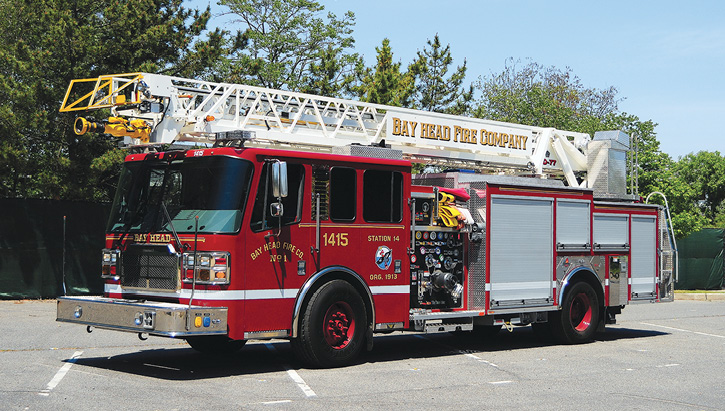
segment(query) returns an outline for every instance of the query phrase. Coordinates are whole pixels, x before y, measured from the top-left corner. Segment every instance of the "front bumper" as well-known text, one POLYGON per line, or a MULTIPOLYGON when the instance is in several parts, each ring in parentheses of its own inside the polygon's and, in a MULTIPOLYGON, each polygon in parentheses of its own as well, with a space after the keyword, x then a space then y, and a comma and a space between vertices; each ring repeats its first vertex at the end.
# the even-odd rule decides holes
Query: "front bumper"
POLYGON ((227 307, 213 307, 191 306, 179 304, 108 298, 104 297, 58 297, 57 302, 57 321, 79 324, 100 328, 168 337, 180 337, 208 335, 227 335, 227 307))

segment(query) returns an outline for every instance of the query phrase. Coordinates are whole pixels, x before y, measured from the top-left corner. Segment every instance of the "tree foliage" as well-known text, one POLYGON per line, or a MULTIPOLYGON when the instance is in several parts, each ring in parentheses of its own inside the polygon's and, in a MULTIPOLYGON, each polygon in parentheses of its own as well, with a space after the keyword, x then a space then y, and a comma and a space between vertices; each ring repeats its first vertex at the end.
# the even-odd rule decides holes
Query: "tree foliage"
POLYGON ((24 197, 82 199, 109 199, 122 155, 109 139, 96 135, 76 136, 72 131, 73 116, 58 113, 66 89, 71 79, 142 70, 192 76, 201 74, 223 51, 223 33, 219 30, 209 32, 205 40, 200 39, 210 16, 210 11, 188 10, 181 6, 181 0, 78 0, 72 1, 50 0, 3 0, 0 5, 0 195, 4 197, 24 197))
POLYGON ((562 70, 555 67, 545 67, 538 63, 530 61, 522 67, 518 66, 520 62, 511 58, 507 60, 504 70, 500 73, 480 78, 475 87, 481 94, 473 113, 475 117, 492 119, 514 123, 576 131, 599 124, 607 115, 617 113, 620 99, 616 88, 612 87, 602 90, 585 87, 580 79, 568 68, 562 70))
POLYGON ((725 158, 718 152, 699 151, 701 152, 687 154, 677 162, 676 169, 678 175, 694 192, 695 205, 702 213, 707 220, 708 225, 723 226, 718 224, 725 219, 723 215, 725 204, 725 158))
POLYGON ((347 83, 349 76, 360 59, 358 54, 349 52, 355 43, 351 33, 355 18, 351 11, 340 18, 329 12, 325 18, 321 17, 324 7, 314 0, 221 0, 220 4, 226 6, 231 14, 237 16, 246 29, 238 33, 236 42, 241 48, 219 67, 220 76, 230 81, 279 89, 314 92, 328 95, 337 96, 347 83))
POLYGON ((450 50, 450 44, 443 47, 437 33, 433 39, 427 41, 427 47, 417 53, 417 57, 407 69, 416 76, 416 80, 413 106, 422 110, 448 113, 453 114, 466 114, 469 110, 469 105, 473 98, 473 86, 463 87, 467 68, 465 59, 462 66, 458 66, 449 74, 453 60, 450 50))
POLYGON ((353 94, 363 101, 374 103, 406 107, 412 104, 411 98, 414 92, 414 74, 409 71, 404 73, 400 71, 401 63, 393 61, 393 54, 389 39, 384 38, 380 47, 376 47, 376 65, 372 68, 359 67, 358 71, 360 79, 359 83, 352 88, 353 94))

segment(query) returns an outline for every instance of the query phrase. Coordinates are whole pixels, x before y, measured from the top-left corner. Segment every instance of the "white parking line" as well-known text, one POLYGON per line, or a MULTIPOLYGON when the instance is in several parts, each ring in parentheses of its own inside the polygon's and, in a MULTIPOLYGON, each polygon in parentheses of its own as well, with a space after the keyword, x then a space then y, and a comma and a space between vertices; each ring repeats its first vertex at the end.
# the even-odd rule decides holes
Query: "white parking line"
POLYGON ((57 386, 80 356, 82 355, 83 351, 76 351, 73 355, 59 370, 56 374, 47 385, 46 388, 38 393, 39 395, 48 396, 53 389, 57 386))
POLYGON ((495 368, 500 368, 496 364, 481 358, 473 354, 442 343, 438 342, 419 334, 416 334, 413 336, 422 339, 456 351, 457 353, 476 360, 480 362, 495 368))
POLYGON ((682 329, 660 325, 642 322, 641 324, 656 327, 673 330, 683 332, 693 333, 694 334, 706 336, 720 338, 725 338, 725 336, 721 335, 705 333, 701 332, 694 331, 682 329))
MULTIPOLYGON (((304 380, 300 377, 298 373, 286 364, 281 364, 286 371, 290 377, 298 386, 308 398, 317 396, 315 392, 308 386, 304 380)), ((270 343, 265 343, 265 345, 271 352, 277 353, 276 348, 270 343)))

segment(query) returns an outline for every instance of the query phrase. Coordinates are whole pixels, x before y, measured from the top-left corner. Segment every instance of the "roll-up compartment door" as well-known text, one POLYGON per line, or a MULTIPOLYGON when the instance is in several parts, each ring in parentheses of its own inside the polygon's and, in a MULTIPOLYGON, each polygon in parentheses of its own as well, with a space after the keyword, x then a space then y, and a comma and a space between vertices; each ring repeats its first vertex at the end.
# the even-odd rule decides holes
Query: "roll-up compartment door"
POLYGON ((630 265, 631 273, 631 290, 633 299, 650 299, 656 297, 656 275, 657 243, 656 216, 638 217, 632 216, 631 257, 630 265))
POLYGON ((491 220, 489 225, 491 234, 490 257, 490 290, 491 308, 542 305, 553 305, 553 199, 529 198, 506 196, 491 196, 491 220))
POLYGON ((593 226, 594 245, 595 251, 602 251, 606 250, 613 251, 626 251, 629 245, 629 226, 628 215, 608 214, 598 214, 594 213, 594 228, 593 226))
POLYGON ((557 202, 556 235, 557 249, 561 251, 572 250, 588 250, 590 246, 590 236, 591 218, 590 207, 591 203, 588 201, 567 200, 559 199, 557 202))

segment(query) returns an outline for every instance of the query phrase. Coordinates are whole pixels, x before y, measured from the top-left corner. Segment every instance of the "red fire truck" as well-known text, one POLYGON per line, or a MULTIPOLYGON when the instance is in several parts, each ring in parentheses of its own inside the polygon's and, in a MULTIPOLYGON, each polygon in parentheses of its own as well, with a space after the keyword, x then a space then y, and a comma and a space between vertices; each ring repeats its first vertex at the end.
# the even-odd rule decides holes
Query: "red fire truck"
POLYGON ((289 339, 298 358, 311 366, 340 366, 372 346, 374 333, 405 331, 429 333, 459 331, 488 332, 528 324, 569 344, 589 341, 629 303, 672 301, 676 254, 666 208, 642 203, 626 190, 628 135, 618 132, 582 134, 234 84, 216 83, 144 73, 133 73, 72 81, 60 111, 107 110, 111 116, 101 121, 77 117, 76 133, 99 132, 117 136, 128 151, 111 211, 99 275, 105 279, 104 296, 58 298, 57 321, 135 333, 184 339, 198 351, 227 353, 240 349, 247 340, 289 339), (413 174, 413 163, 424 163, 427 172, 413 174))

